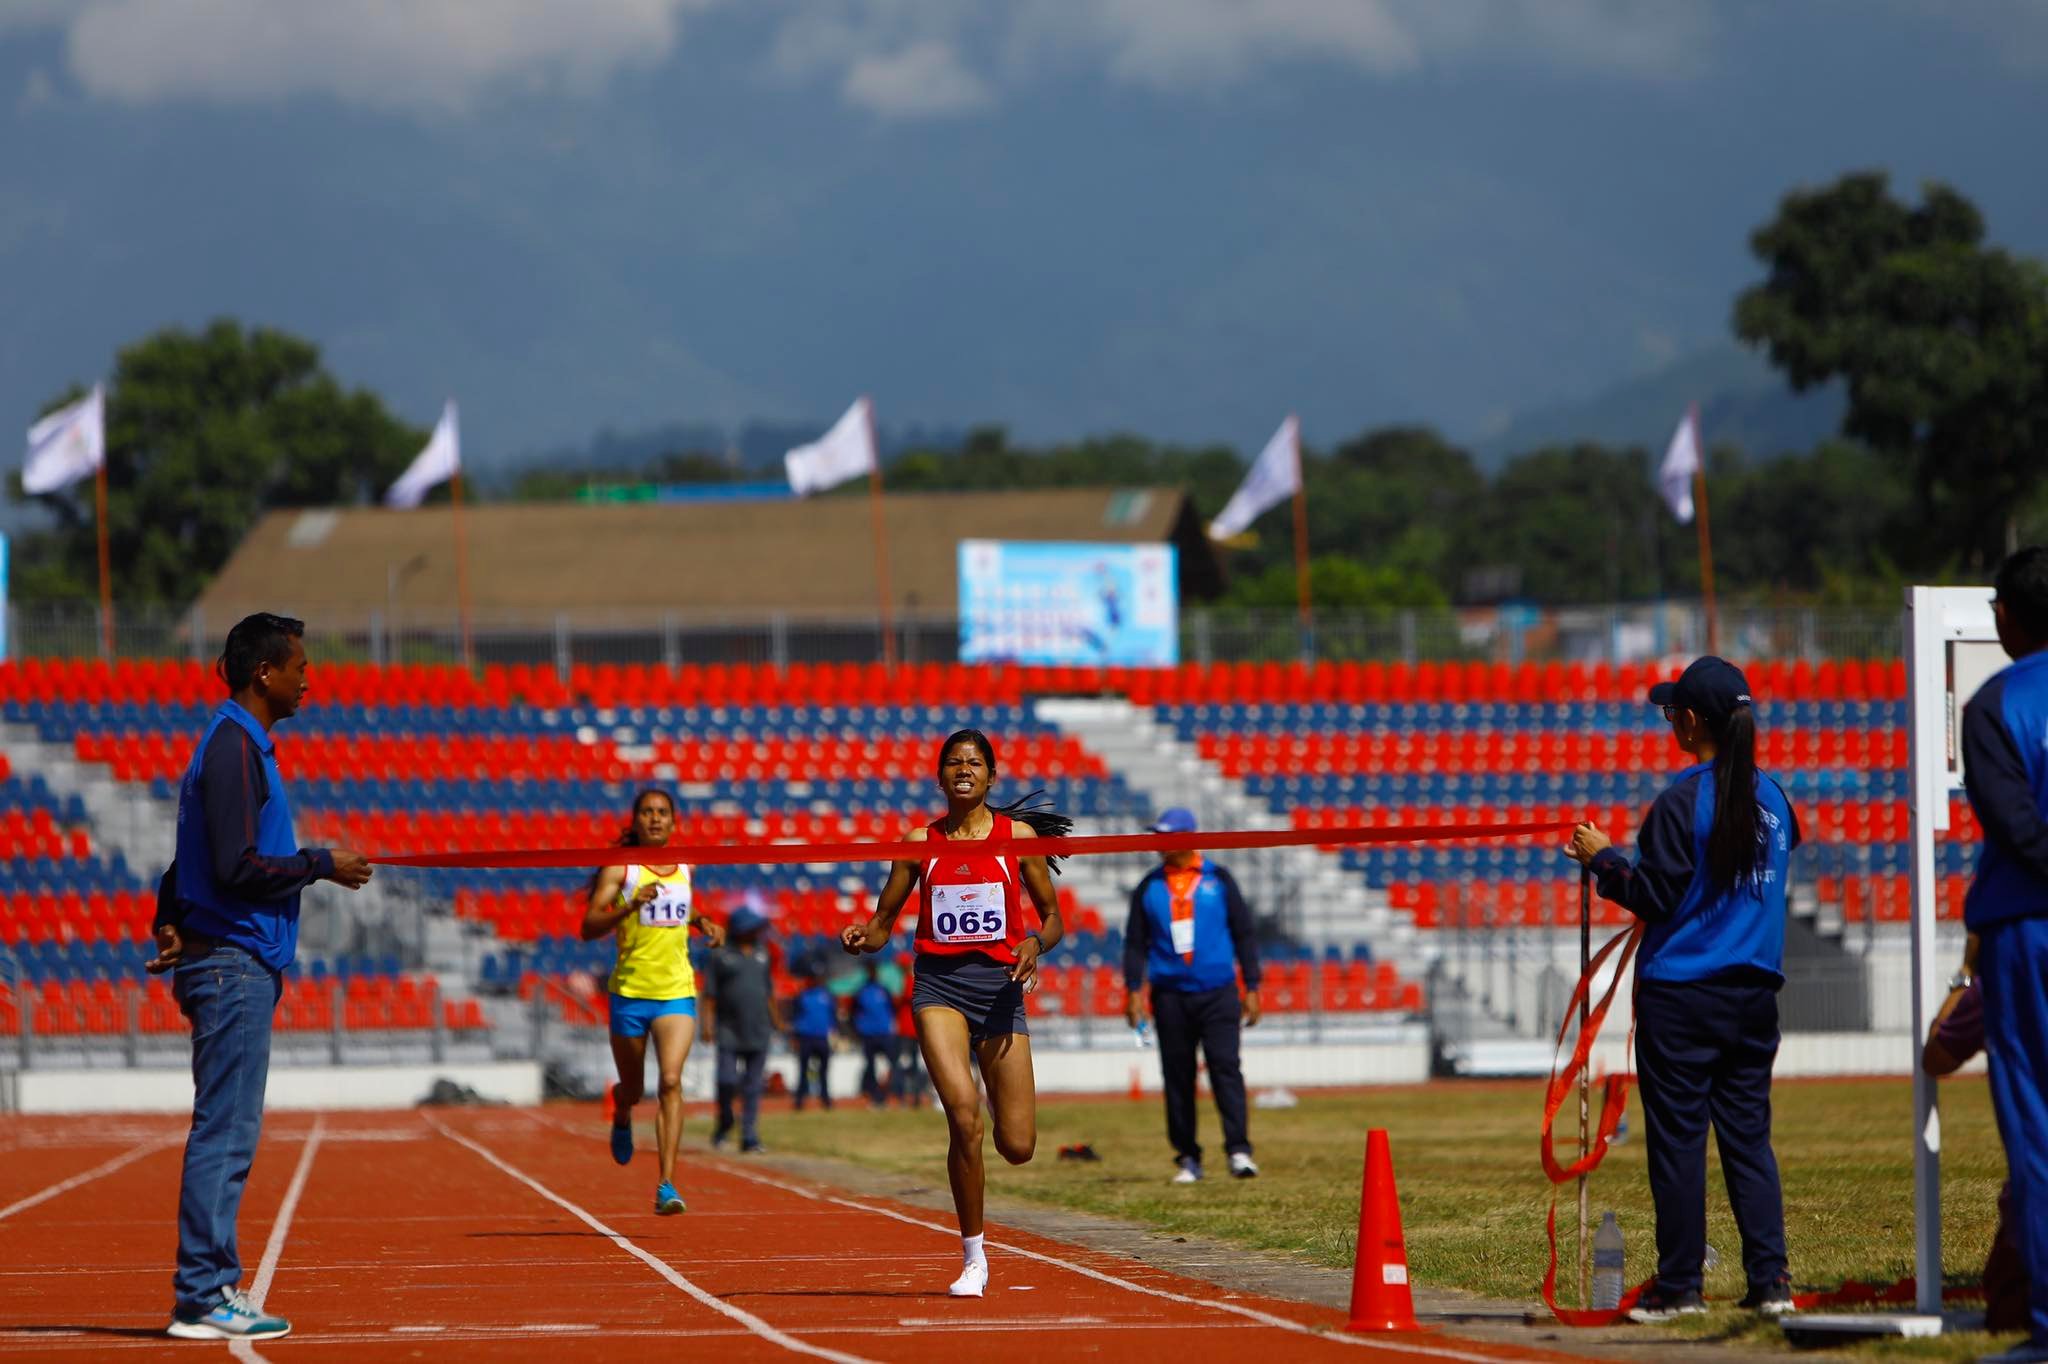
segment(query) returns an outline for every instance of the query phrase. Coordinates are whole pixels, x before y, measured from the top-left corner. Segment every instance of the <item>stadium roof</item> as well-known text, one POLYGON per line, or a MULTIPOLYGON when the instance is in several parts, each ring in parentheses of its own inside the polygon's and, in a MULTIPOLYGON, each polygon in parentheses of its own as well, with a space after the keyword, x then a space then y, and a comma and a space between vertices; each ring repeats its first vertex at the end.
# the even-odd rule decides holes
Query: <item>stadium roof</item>
MULTIPOLYGON (((462 511, 473 613, 478 621, 533 620, 571 612, 584 621, 644 621, 667 614, 704 619, 754 617, 780 611, 801 619, 873 619, 876 599, 870 499, 853 494, 792 501, 685 503, 520 503, 469 505, 462 511)), ((453 618, 457 591, 452 510, 445 504, 405 511, 365 508, 273 511, 263 517, 195 604, 207 622, 229 621, 256 609, 289 612, 329 629, 359 627, 378 612, 418 621, 453 618)), ((946 616, 956 612, 956 543, 963 538, 1177 543, 1183 599, 1211 599, 1223 589, 1223 569, 1198 516, 1180 488, 1146 487, 891 494, 885 501, 892 602, 900 613, 946 616)))

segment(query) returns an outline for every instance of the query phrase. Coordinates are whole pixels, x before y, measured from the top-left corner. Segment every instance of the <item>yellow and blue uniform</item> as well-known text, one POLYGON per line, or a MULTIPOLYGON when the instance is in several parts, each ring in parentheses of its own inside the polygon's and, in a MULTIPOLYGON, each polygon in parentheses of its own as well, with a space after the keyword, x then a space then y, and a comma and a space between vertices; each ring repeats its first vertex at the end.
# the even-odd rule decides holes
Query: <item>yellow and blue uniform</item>
POLYGON ((658 888, 655 898, 626 915, 616 928, 617 960, 609 980, 611 1032, 626 1037, 644 1036, 654 1018, 671 1015, 696 1017, 696 983, 689 955, 689 928, 694 912, 691 869, 684 864, 665 874, 640 866, 627 867, 617 903, 627 905, 650 878, 658 888))

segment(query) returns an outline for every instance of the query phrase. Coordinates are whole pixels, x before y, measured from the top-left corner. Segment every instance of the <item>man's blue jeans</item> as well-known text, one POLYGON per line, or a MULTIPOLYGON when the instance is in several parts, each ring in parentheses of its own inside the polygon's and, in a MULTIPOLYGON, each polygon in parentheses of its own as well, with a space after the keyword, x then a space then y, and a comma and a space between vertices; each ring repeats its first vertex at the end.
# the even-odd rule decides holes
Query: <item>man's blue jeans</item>
POLYGON ((281 994, 281 976, 237 946, 215 944, 197 956, 189 954, 174 970, 172 992, 192 1027, 192 1064, 195 1092, 192 1122, 184 1152, 178 1221, 179 1241, 174 1282, 175 1313, 190 1318, 209 1312, 242 1278, 236 1233, 239 1206, 260 1136, 271 1044, 273 1014, 281 994))

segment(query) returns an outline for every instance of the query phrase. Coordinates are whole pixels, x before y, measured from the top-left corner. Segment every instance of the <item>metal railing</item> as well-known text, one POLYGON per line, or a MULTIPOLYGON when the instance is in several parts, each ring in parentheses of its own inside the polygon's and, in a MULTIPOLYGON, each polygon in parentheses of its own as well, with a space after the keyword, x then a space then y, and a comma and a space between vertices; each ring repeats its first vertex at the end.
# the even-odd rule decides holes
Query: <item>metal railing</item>
MULTIPOLYGON (((1563 607, 1324 612, 1305 633, 1294 612, 1197 607, 1181 613, 1181 658, 1190 662, 1325 660, 1543 662, 1631 661, 1703 653, 1708 631, 1698 603, 1672 602, 1563 607)), ((883 634, 875 619, 813 618, 787 613, 721 617, 681 610, 650 616, 598 612, 479 615, 470 624, 476 661, 550 666, 564 674, 577 663, 658 664, 721 663, 774 664, 878 661, 883 655, 883 634)), ((1901 650, 1900 611, 1838 608, 1727 606, 1719 614, 1719 649, 1734 658, 1896 658, 1901 650)), ((388 663, 456 662, 462 658, 461 631, 452 610, 372 613, 359 624, 336 629, 309 615, 310 640, 320 659, 388 663)), ((156 606, 115 607, 114 651, 118 657, 212 659, 232 621, 156 606)), ((96 657, 102 652, 99 612, 91 606, 9 606, 6 648, 12 657, 96 657)), ((953 615, 907 614, 893 621, 899 658, 912 662, 957 660, 960 622, 953 615)))

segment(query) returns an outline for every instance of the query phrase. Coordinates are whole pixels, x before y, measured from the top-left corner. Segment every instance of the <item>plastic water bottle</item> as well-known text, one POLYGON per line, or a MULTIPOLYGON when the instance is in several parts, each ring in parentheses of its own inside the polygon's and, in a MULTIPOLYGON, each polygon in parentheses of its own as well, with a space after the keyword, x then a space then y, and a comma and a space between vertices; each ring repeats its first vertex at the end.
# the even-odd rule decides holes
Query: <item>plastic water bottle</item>
POLYGON ((1151 1043, 1149 1018, 1141 1018, 1135 1026, 1136 1041, 1138 1046, 1142 1048, 1149 1047, 1151 1043))
POLYGON ((1605 1211, 1594 1237, 1593 1246, 1591 1288, 1591 1307, 1595 1310, 1614 1310, 1619 1306, 1624 1283, 1624 1236, 1613 1211, 1605 1211))

